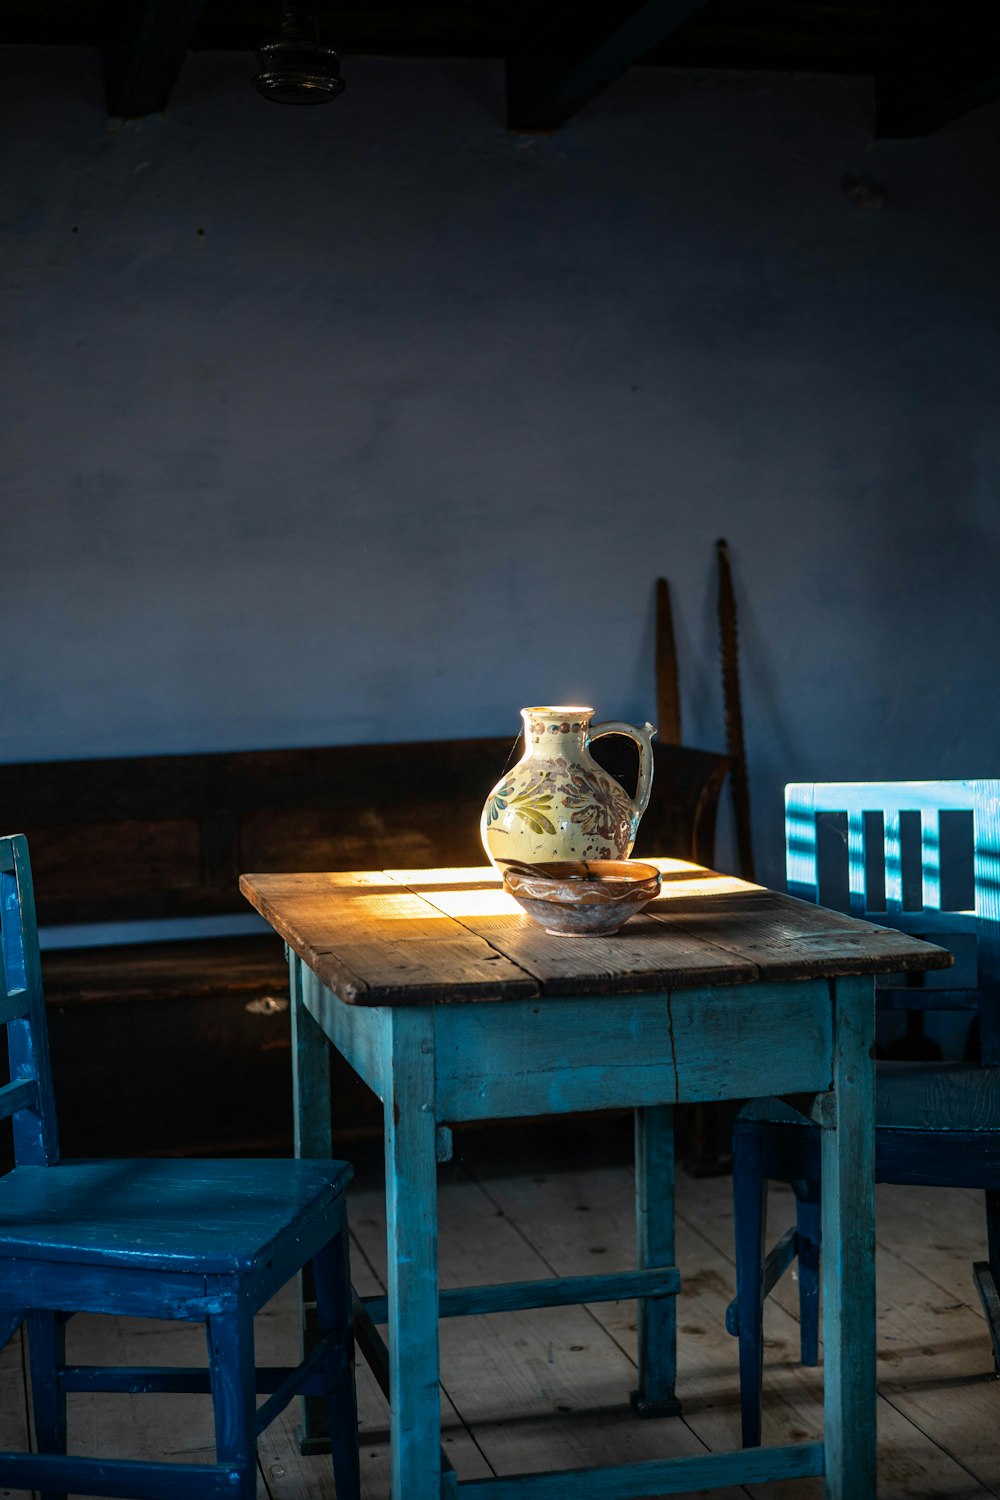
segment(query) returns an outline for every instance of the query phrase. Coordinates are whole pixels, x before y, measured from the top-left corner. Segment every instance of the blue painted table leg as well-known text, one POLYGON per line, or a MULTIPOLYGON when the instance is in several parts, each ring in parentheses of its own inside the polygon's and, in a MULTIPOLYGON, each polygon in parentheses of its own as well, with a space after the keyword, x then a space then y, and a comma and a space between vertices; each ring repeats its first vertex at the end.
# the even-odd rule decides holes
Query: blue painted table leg
POLYGON ((406 1007, 384 1012, 389 1065, 384 1096, 388 1270, 388 1337, 390 1361, 391 1500, 441 1500, 436 1171, 436 1128, 434 1104, 434 1018, 430 1007, 406 1007))
MULTIPOLYGON (((28 1342, 32 1389, 32 1408, 37 1450, 41 1453, 66 1454, 67 1437, 65 1393, 58 1390, 57 1369, 65 1363, 65 1320, 59 1313, 48 1311, 33 1311, 27 1315, 28 1342)), ((40 1491, 40 1500, 66 1500, 66 1492, 40 1491)))
MULTIPOLYGON (((661 1105, 635 1109, 635 1156, 637 1236, 637 1262, 640 1269, 675 1265, 674 1206, 675 1157, 672 1106, 661 1105)), ((640 1416, 649 1417, 679 1414, 682 1406, 675 1394, 676 1366, 676 1299, 672 1296, 637 1300, 639 1387, 631 1395, 632 1406, 640 1416)))
POLYGON ((833 1062, 834 1118, 823 1118, 821 1097, 823 1246, 822 1263, 826 1500, 855 1500, 876 1495, 876 1429, 874 1161, 873 1132, 874 1104, 874 984, 869 976, 830 981, 835 1005, 833 1062))
MULTIPOLYGON (((299 958, 289 950, 294 1142, 295 1157, 300 1158, 331 1159, 333 1154, 330 1102, 330 1075, 329 1042, 319 1025, 303 1004, 304 986, 319 983, 299 958)), ((300 1451, 310 1454, 326 1453, 330 1448, 330 1434, 325 1404, 320 1396, 301 1397, 302 1424, 298 1434, 300 1451)), ((298 1276, 301 1314, 301 1358, 311 1351, 317 1340, 314 1293, 310 1268, 306 1267, 298 1276)))

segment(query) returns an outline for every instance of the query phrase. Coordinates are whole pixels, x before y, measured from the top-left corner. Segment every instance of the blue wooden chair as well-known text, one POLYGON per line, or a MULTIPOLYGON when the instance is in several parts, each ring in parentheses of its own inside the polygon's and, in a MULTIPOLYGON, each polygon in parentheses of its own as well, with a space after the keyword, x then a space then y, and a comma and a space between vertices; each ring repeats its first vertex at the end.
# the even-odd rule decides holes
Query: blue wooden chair
MULTIPOLYGON (((786 789, 786 854, 789 893, 816 904, 820 897, 817 821, 829 814, 846 815, 847 878, 843 906, 853 915, 898 928, 951 949, 969 973, 963 989, 957 969, 950 989, 923 987, 923 975, 891 976, 878 991, 879 1005, 907 1010, 978 1010, 981 1062, 876 1062, 876 1181, 985 1189, 988 1260, 974 1264, 973 1275, 986 1315, 996 1366, 1000 1373, 1000 780, 907 783, 790 785, 786 789), (941 814, 972 814, 970 910, 943 910, 941 814), (910 813, 920 816, 911 865, 901 835, 901 819, 910 813), (866 833, 866 814, 882 814, 881 849, 866 833), (904 893, 904 864, 913 877, 904 893), (884 910, 877 898, 884 879, 884 910)), ((818 1361, 820 1130, 787 1100, 753 1100, 737 1116, 733 1137, 737 1297, 727 1310, 727 1327, 739 1340, 743 1442, 746 1447, 760 1444, 763 1364, 762 1316, 764 1300, 787 1269, 798 1261, 802 1363, 814 1366, 818 1361), (796 1223, 765 1257, 767 1181, 789 1182, 796 1197, 796 1223)))
POLYGON ((0 1178, 0 1347, 27 1324, 36 1453, 0 1452, 0 1487, 39 1491, 43 1500, 64 1500, 67 1493, 159 1500, 254 1500, 257 1488, 256 1437, 299 1392, 325 1395, 329 1417, 337 1500, 359 1500, 359 1486, 345 1190, 352 1171, 344 1162, 272 1160, 113 1160, 75 1163, 59 1159, 29 858, 24 836, 0 837, 0 932, 2 939, 0 1022, 6 1024, 11 1080, 0 1088, 0 1117, 12 1119, 15 1166, 0 1178), (217 1456, 214 1465, 67 1456, 66 1395, 73 1391, 153 1392, 210 1392, 214 1404, 217 1456), (199 1321, 205 1323, 209 1361, 205 1368, 110 1368, 65 1365, 65 1322, 77 1311, 199 1321), (311 1260, 315 1282, 319 1342, 298 1368, 254 1368, 253 1318, 258 1308, 311 1260), (257 1408, 256 1391, 270 1394, 257 1408))

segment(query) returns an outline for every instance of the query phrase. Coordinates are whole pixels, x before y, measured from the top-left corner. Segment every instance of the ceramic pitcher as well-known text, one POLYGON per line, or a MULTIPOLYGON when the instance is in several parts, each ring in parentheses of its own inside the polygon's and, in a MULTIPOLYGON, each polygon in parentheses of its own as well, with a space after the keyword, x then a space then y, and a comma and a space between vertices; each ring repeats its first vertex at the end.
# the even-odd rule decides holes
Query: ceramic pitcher
POLYGON ((501 872, 505 861, 515 860, 530 864, 556 860, 626 859, 631 853, 640 819, 648 804, 653 776, 652 737, 657 731, 649 722, 642 729, 617 720, 591 724, 594 709, 587 707, 549 706, 522 708, 525 750, 520 762, 499 781, 486 800, 481 820, 481 838, 489 859, 501 872), (618 733, 634 739, 639 751, 639 773, 635 799, 589 756, 588 746, 599 737, 618 733))

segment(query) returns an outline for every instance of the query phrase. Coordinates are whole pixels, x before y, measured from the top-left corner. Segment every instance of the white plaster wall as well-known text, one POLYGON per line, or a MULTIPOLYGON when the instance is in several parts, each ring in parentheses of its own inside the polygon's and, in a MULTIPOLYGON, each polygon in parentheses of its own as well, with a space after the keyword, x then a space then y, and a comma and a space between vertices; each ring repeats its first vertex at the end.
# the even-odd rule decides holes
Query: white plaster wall
POLYGON ((605 718, 653 715, 652 595, 658 573, 673 584, 688 743, 724 746, 714 604, 716 536, 730 540, 743 625, 744 689, 756 828, 764 878, 781 882, 781 785, 789 779, 996 774, 1000 768, 997 672, 1000 110, 991 106, 921 142, 871 144, 865 87, 844 80, 633 71, 554 137, 512 137, 501 126, 501 73, 495 65, 348 59, 346 96, 328 110, 280 109, 252 93, 249 56, 191 55, 166 115, 124 125, 105 119, 96 52, 22 48, 2 51, 0 209, 2 760, 515 733, 522 703, 586 700, 605 718), (884 207, 856 208, 840 186, 846 173, 884 186, 884 207))

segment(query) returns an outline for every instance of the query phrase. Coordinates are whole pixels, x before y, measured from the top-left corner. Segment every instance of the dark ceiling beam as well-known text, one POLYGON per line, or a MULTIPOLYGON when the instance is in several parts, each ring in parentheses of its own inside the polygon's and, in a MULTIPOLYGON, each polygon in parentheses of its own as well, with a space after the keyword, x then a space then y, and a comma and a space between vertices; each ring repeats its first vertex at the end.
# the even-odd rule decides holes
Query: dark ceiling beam
POLYGON ((976 35, 964 35, 957 41, 942 38, 936 51, 914 61, 908 68, 875 76, 876 135, 880 138, 908 138, 923 135, 1000 96, 1000 18, 976 25, 976 35))
POLYGON ((140 117, 163 110, 182 65, 204 5, 204 0, 127 0, 116 7, 109 38, 104 51, 106 96, 109 115, 119 117, 140 117))
POLYGON ((506 70, 508 127, 515 130, 554 130, 630 66, 639 61, 666 36, 701 8, 706 0, 646 0, 642 3, 618 3, 614 0, 590 0, 576 5, 562 17, 559 26, 540 43, 537 49, 508 60, 506 70))

